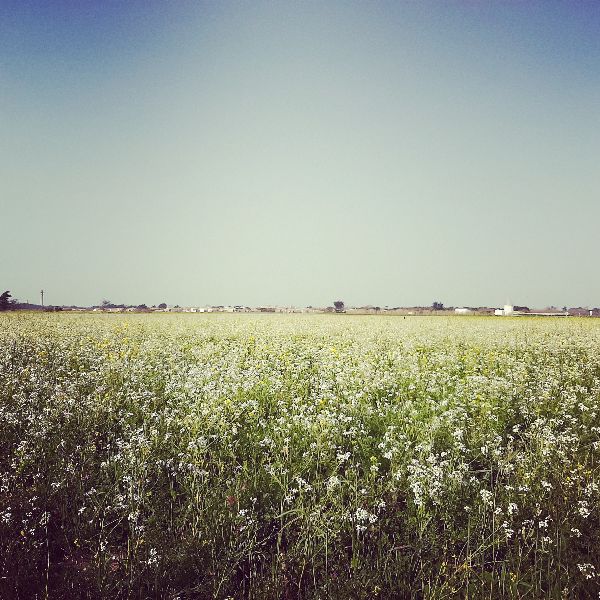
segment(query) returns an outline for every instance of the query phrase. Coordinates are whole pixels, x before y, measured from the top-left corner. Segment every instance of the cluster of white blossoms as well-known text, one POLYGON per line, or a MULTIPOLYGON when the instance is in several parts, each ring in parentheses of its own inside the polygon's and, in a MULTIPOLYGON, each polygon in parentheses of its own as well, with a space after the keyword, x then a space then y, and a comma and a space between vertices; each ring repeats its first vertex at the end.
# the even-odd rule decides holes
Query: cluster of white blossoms
MULTIPOLYGON (((598 546, 600 438, 600 324, 595 321, 486 319, 241 315, 39 315, 32 317, 0 316, 0 439, 0 537, 22 552, 20 560, 43 554, 51 531, 63 531, 68 544, 99 569, 108 564, 115 576, 141 577, 168 572, 168 565, 207 548, 226 565, 252 565, 278 552, 301 563, 331 565, 331 547, 348 549, 354 569, 361 561, 420 560, 402 573, 452 573, 451 565, 435 562, 446 556, 455 556, 454 572, 463 576, 466 564, 509 574, 515 569, 538 569, 531 586, 551 576, 590 586, 597 578, 591 554, 598 546)), ((211 566, 215 578, 224 581, 233 570, 211 566)))

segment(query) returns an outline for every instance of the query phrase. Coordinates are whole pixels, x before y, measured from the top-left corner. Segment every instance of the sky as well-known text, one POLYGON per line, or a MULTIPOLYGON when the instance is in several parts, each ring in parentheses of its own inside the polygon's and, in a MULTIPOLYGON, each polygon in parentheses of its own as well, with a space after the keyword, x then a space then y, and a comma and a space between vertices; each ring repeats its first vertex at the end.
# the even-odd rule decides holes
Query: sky
POLYGON ((340 298, 348 305, 430 305, 434 300, 455 306, 500 306, 507 302, 533 306, 600 306, 600 279, 597 275, 600 213, 600 4, 596 2, 483 2, 186 2, 58 0, 0 0, 0 286, 22 300, 37 301, 42 287, 48 304, 148 303, 324 306, 340 298))

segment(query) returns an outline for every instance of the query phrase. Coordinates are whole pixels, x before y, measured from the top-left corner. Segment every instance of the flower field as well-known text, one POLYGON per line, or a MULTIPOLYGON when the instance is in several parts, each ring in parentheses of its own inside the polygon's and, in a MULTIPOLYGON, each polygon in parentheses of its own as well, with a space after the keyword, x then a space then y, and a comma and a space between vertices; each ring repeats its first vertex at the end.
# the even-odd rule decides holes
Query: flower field
POLYGON ((364 317, 340 315, 115 315, 14 313, 0 316, 0 598, 261 598, 597 598, 600 591, 600 322, 591 319, 440 317, 364 317))

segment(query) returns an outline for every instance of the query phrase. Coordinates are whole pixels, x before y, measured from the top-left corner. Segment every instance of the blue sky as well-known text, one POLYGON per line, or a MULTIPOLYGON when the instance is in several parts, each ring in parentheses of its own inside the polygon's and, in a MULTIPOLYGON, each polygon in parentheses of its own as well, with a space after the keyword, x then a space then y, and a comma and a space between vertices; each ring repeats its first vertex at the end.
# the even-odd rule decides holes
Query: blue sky
POLYGON ((593 275, 598 246, 600 127, 600 4, 593 2, 330 2, 326 3, 68 2, 0 1, 0 225, 4 249, 0 261, 0 284, 19 298, 34 300, 43 286, 50 304, 97 303, 103 298, 126 303, 241 304, 328 304, 339 296, 351 304, 409 305, 441 300, 449 305, 502 305, 505 301, 533 305, 600 305, 600 282, 593 275))

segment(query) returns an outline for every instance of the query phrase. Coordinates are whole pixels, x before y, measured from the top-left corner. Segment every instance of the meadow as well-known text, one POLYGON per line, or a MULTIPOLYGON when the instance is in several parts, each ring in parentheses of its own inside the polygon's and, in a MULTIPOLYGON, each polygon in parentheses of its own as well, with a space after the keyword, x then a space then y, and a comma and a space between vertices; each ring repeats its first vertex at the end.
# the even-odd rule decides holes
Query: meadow
POLYGON ((302 598, 597 598, 600 591, 600 470, 600 321, 591 319, 442 317, 364 317, 341 315, 117 315, 13 313, 0 316, 0 598, 60 598, 281 599, 302 598))

